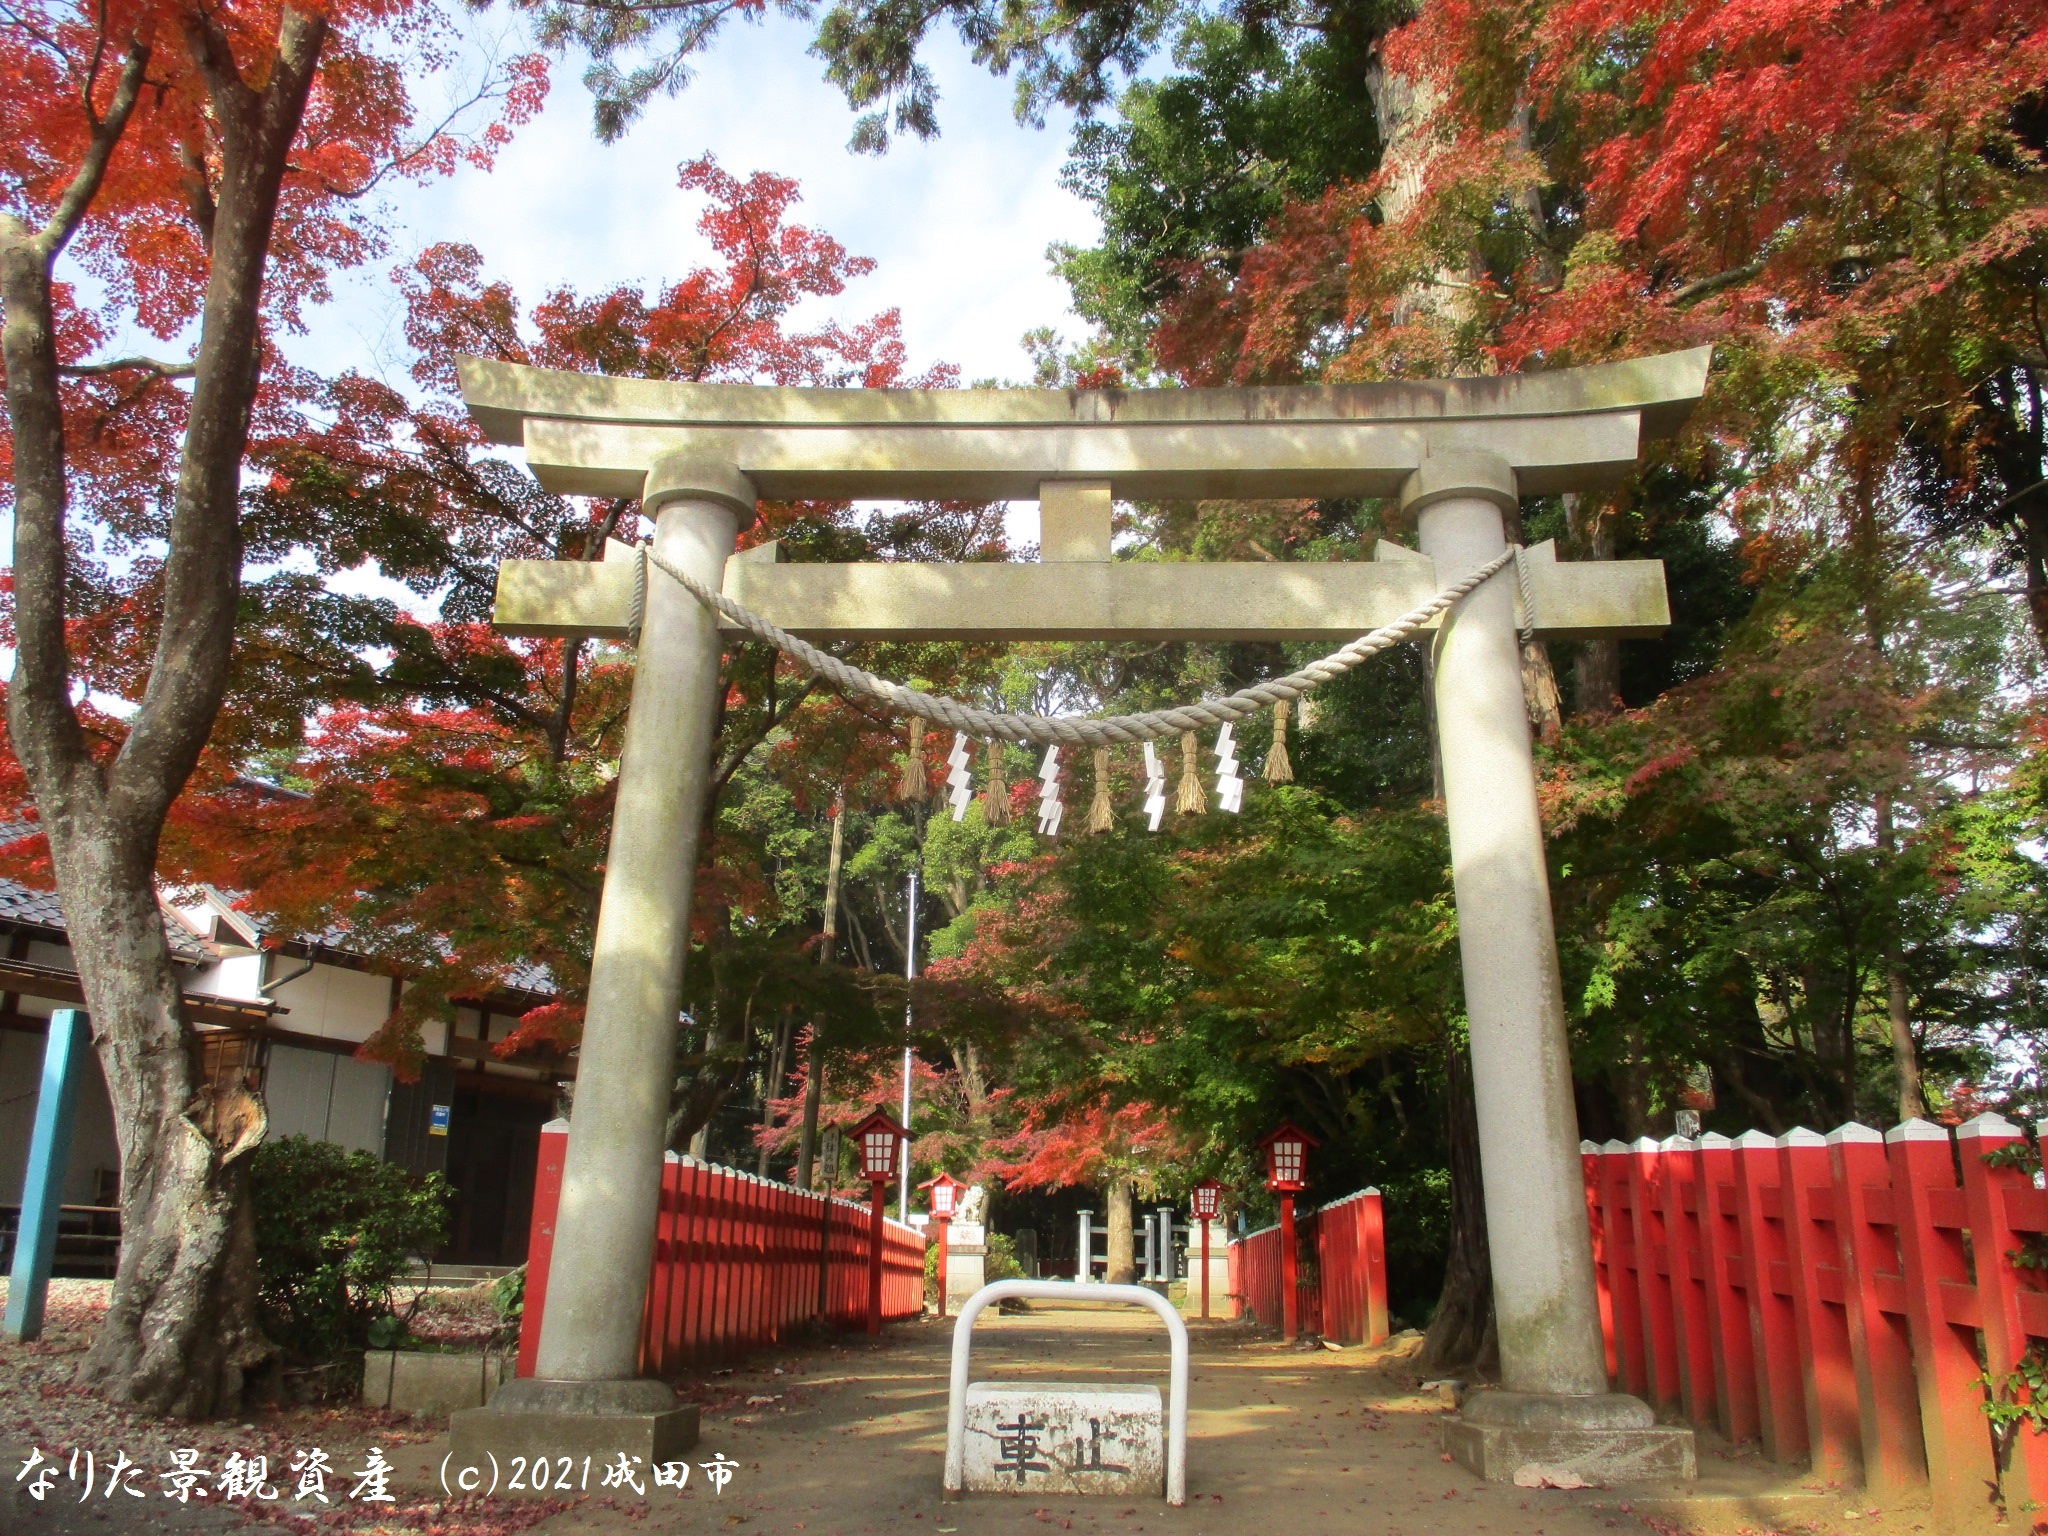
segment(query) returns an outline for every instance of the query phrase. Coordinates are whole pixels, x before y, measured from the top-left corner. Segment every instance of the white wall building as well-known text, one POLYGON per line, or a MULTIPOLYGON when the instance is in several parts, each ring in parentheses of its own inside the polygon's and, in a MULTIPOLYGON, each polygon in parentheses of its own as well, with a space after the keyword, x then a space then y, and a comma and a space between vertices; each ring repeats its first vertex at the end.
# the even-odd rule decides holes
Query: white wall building
MULTIPOLYGON (((210 1072, 239 1073, 265 1100, 271 1138, 299 1135, 374 1154, 419 1173, 442 1172, 456 1188, 452 1239, 443 1261, 511 1265, 524 1259, 539 1128, 556 1112, 557 1084, 573 1075, 573 1062, 513 1063, 498 1059, 490 1048, 513 1031, 521 1013, 553 999, 547 978, 535 973, 487 997, 465 1000, 423 1031, 428 1060, 417 1082, 398 1082, 390 1067, 354 1054, 401 1002, 406 984, 340 944, 268 941, 251 920, 217 892, 207 890, 165 899, 166 929, 210 1072)), ((60 907, 54 895, 0 879, 0 1249, 10 1248, 25 1173, 47 1018, 56 1009, 81 1003, 60 907)), ((119 1153, 106 1089, 95 1054, 82 1082, 62 1196, 67 1209, 59 1272, 110 1271, 118 1227, 119 1153)))

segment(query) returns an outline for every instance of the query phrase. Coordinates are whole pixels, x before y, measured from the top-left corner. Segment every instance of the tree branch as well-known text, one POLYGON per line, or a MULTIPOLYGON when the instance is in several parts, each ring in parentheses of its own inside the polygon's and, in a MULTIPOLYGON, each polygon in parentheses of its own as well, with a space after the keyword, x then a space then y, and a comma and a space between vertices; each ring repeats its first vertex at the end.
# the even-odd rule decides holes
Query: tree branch
POLYGON ((220 191, 189 406, 163 576, 163 609, 147 682, 126 740, 108 773, 109 810, 132 833, 154 834, 203 750, 225 691, 233 640, 242 555, 239 501, 242 467, 264 351, 262 311, 266 267, 284 171, 328 32, 325 18, 286 5, 277 16, 274 47, 260 92, 246 84, 227 41, 212 18, 196 11, 185 20, 185 39, 195 65, 207 82, 220 142, 220 191))
POLYGON ((173 363, 138 356, 91 364, 60 365, 56 371, 62 376, 79 378, 104 376, 129 371, 147 371, 160 379, 191 378, 196 372, 196 364, 190 360, 180 363, 173 363))
POLYGON ((80 166, 36 237, 37 250, 46 264, 53 261, 68 242, 99 190, 115 147, 120 140, 137 101, 151 49, 138 39, 132 40, 106 114, 96 122, 80 166))
POLYGON ((1667 302, 1675 307, 1692 303, 1734 286, 1747 282, 1759 275, 1764 267, 1764 262, 1760 260, 1685 284, 1671 294, 1667 302))

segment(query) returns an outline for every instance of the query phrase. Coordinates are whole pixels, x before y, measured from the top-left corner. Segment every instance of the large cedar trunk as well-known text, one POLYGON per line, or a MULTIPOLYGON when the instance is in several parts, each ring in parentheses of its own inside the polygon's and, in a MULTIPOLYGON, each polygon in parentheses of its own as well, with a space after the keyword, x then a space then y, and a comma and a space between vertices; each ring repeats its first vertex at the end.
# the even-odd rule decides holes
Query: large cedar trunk
POLYGON ((1450 1189, 1450 1239, 1444 1284, 1416 1366, 1432 1376, 1462 1372, 1490 1375, 1498 1370, 1498 1354, 1476 1116, 1469 1065, 1463 1050, 1452 1049, 1446 1063, 1450 1189))
POLYGON ((1132 1202, 1134 1182, 1126 1176, 1110 1179, 1106 1189, 1106 1226, 1107 1232, 1106 1279, 1113 1284, 1130 1284, 1136 1280, 1132 1202))

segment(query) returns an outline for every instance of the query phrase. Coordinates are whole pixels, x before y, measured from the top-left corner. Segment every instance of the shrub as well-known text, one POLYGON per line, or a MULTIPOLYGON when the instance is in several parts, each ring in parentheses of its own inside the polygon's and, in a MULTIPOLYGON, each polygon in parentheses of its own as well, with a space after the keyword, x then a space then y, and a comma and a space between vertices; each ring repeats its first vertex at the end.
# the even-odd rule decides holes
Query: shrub
MULTIPOLYGON (((321 1367, 370 1344, 373 1325, 393 1311, 395 1284, 416 1254, 430 1254, 448 1240, 449 1185, 437 1174, 417 1177, 364 1151, 350 1152, 332 1143, 289 1137, 260 1145, 253 1154, 251 1178, 261 1303, 267 1330, 290 1364, 321 1367)), ((398 1332, 386 1323, 380 1333, 398 1332)))
POLYGON ((989 1284, 999 1280, 1027 1278, 1016 1256, 1014 1239, 1008 1235, 989 1231, 986 1236, 986 1254, 984 1260, 984 1277, 989 1284))
MULTIPOLYGON (((1022 1268, 1016 1257, 1014 1240, 1006 1234, 985 1231, 984 1280, 986 1284, 1005 1279, 1025 1278, 1022 1268)), ((925 1260, 925 1292, 928 1300, 937 1300, 937 1264, 938 1244, 935 1240, 927 1245, 925 1260)))

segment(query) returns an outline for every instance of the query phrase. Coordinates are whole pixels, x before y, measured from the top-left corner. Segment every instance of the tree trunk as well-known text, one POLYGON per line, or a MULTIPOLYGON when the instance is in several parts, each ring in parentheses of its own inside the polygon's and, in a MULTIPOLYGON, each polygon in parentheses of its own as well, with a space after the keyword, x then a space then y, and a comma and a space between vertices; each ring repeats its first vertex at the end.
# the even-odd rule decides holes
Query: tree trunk
POLYGON ((0 304, 14 482, 16 670, 8 694, 8 726, 45 834, 114 1115, 122 1162, 123 1243, 107 1313, 75 1379, 152 1412, 201 1418, 238 1406, 247 1369, 272 1353, 256 1322, 253 1231, 243 1158, 264 1134, 264 1111, 239 1085, 202 1083, 156 899, 155 858, 164 817, 198 762, 225 693, 239 590, 241 468, 262 360, 261 303, 280 185, 326 35, 325 21, 287 7, 277 17, 274 53, 251 37, 240 44, 262 58, 259 86, 241 77, 232 42, 210 14, 194 11, 160 34, 168 47, 182 43, 204 80, 218 173, 200 223, 210 259, 162 572, 157 636, 143 693, 111 758, 96 756, 77 715, 67 633, 67 464, 53 302, 53 267, 95 201, 148 73, 151 44, 140 37, 101 39, 123 68, 103 114, 88 118, 78 167, 40 229, 0 215, 0 304))
POLYGON ((1133 1181, 1126 1175, 1109 1180, 1105 1193, 1107 1241, 1106 1280, 1113 1284, 1132 1284, 1136 1278, 1132 1201, 1133 1197, 1133 1181))
POLYGON ((1622 1121, 1624 1138, 1632 1142, 1651 1135, 1650 1108, 1651 1074, 1640 1027, 1631 1024, 1624 1031, 1622 1060, 1612 1068, 1611 1079, 1622 1121))
POLYGON ((773 1102, 780 1097, 787 1078, 789 1057, 795 1027, 793 1013, 785 1012, 778 1025, 764 1078, 761 1114, 761 1126, 764 1137, 758 1150, 757 1177, 765 1179, 768 1175, 770 1147, 765 1135, 773 1129, 773 1102))
MULTIPOLYGON (((1573 666, 1577 715, 1595 717, 1612 713, 1618 705, 1621 686, 1619 640, 1610 636, 1598 636, 1581 641, 1573 666)), ((1577 537, 1582 558, 1593 560, 1612 560, 1616 549, 1611 519, 1594 506, 1588 507, 1587 498, 1575 493, 1565 496, 1567 518, 1577 537)))
POLYGON ((805 1190, 812 1189, 817 1141, 817 1133, 824 1073, 824 1059, 815 1022, 810 1036, 807 1057, 805 1094, 799 1140, 796 1185, 805 1190))
POLYGON ((1468 1061, 1462 1049, 1450 1050, 1446 1064, 1450 1189, 1450 1240, 1444 1284, 1416 1366, 1428 1375, 1468 1371, 1488 1375, 1498 1370, 1498 1350, 1492 1295, 1490 1252, 1486 1226, 1476 1113, 1468 1061))
MULTIPOLYGON (((822 1019, 813 1018, 808 1045, 805 1096, 799 1142, 797 1185, 805 1189, 811 1188, 825 1063, 821 1043, 822 1019)), ((843 858, 845 795, 843 789, 835 796, 818 959, 821 966, 832 964, 836 953, 837 925, 843 858)))
POLYGON ((149 860, 128 859, 123 869, 109 837, 50 826, 66 917, 89 1008, 121 1148, 122 1243, 109 1310, 77 1375, 78 1384, 102 1387, 111 1397, 179 1418, 204 1418, 239 1407, 246 1375, 273 1352, 256 1319, 253 1218, 246 1197, 246 1155, 265 1133, 264 1108, 234 1077, 215 1084, 200 1080, 194 1047, 180 1016, 178 983, 169 958, 149 860))
MULTIPOLYGON (((1887 937, 1885 951, 1888 1026, 1896 1081, 1898 1114, 1901 1121, 1924 1115, 1926 1109, 1915 1037, 1912 1030, 1909 987, 1900 961, 1896 927, 1887 937)), ((1888 861, 1896 856, 1896 843, 1893 796, 1880 792, 1875 801, 1876 839, 1888 861)))
POLYGON ((1898 1115, 1901 1121, 1926 1115, 1926 1108, 1916 1044, 1911 1021, 1909 994, 1904 974, 1895 963, 1889 967, 1887 977, 1888 1017, 1897 1084, 1898 1115))

